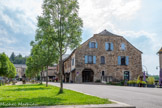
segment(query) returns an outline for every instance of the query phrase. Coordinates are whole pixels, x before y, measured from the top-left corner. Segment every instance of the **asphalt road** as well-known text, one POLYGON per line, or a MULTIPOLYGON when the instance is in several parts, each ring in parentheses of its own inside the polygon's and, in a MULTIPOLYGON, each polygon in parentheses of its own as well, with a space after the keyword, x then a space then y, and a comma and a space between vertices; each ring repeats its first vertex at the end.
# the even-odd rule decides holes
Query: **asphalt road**
MULTIPOLYGON (((92 95, 97 96, 102 98, 106 98, 117 101, 125 103, 136 106, 138 108, 162 108, 162 88, 145 88, 131 87, 115 86, 105 85, 87 84, 66 84, 68 83, 64 84, 64 88, 65 88, 81 92, 92 95)), ((57 86, 61 86, 60 85, 59 83, 49 83, 49 84, 57 86)))

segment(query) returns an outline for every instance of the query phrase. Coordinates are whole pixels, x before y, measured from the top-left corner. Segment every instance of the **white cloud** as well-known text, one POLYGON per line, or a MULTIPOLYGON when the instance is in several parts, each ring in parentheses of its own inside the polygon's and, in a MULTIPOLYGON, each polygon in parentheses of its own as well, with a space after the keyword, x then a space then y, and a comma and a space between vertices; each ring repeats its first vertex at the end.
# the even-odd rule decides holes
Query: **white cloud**
MULTIPOLYGON (((92 33, 96 33, 100 32, 105 29, 112 31, 113 33, 121 35, 127 38, 133 39, 136 40, 137 38, 141 38, 143 36, 148 39, 147 43, 145 42, 135 44, 135 46, 141 46, 140 49, 142 51, 149 48, 151 53, 147 54, 146 55, 144 51, 143 58, 143 65, 147 65, 148 69, 151 72, 155 71, 154 69, 155 65, 158 65, 158 56, 155 55, 156 51, 158 51, 161 46, 161 43, 159 38, 156 33, 152 33, 147 31, 142 30, 138 31, 133 31, 128 29, 124 30, 117 25, 115 25, 115 21, 121 22, 125 22, 133 20, 136 18, 136 15, 140 10, 142 6, 142 1, 140 0, 79 0, 80 9, 79 10, 79 15, 83 20, 84 25, 84 29, 92 30, 91 31, 92 33), (153 58, 151 59, 147 60, 149 59, 147 58, 153 58), (154 60, 153 62, 151 61, 154 60)), ((43 1, 44 0, 1 0, 0 3, 0 15, 1 19, 0 20, 2 20, 16 32, 22 32, 26 34, 31 33, 29 32, 34 33, 36 27, 36 23, 37 23, 36 17, 42 13, 41 5, 43 1), (16 22, 13 18, 8 16, 4 11, 6 8, 13 11, 17 11, 18 10, 22 12, 15 13, 15 16, 19 18, 19 23, 16 22)), ((0 34, 1 37, 0 42, 1 47, 2 45, 2 41, 7 43, 10 44, 16 42, 16 40, 10 37, 9 36, 7 32, 3 30, 3 31, 0 31, 1 34, 3 32, 3 35, 0 34)), ((8 53, 9 54, 14 51, 15 52, 20 53, 19 49, 16 49, 12 47, 7 47, 9 48, 0 48, 0 51, 4 51, 8 53)), ((29 54, 29 52, 22 48, 21 53, 24 52, 24 56, 25 55, 29 54)))
POLYGON ((36 24, 37 22, 36 17, 41 14, 42 10, 41 7, 43 1, 41 0, 6 0, 8 1, 4 0, 1 0, 0 3, 0 12, 1 20, 2 20, 9 26, 13 29, 13 31, 17 33, 17 32, 21 32, 22 34, 22 32, 26 34, 32 32, 34 32, 36 28, 36 24), (11 11, 13 11, 16 17, 18 17, 18 20, 20 21, 16 21, 11 17, 10 17, 5 13, 3 12, 6 8, 11 11), (15 11, 21 11, 16 13, 15 12, 15 11))
POLYGON ((132 42, 131 43, 140 39, 140 41, 142 41, 143 37, 145 38, 143 39, 147 39, 147 41, 143 40, 143 42, 134 42, 136 43, 134 45, 144 53, 142 58, 143 64, 144 66, 145 64, 148 68, 148 71, 152 73, 153 74, 158 74, 158 72, 155 68, 157 65, 158 67, 158 57, 156 54, 156 53, 162 45, 160 40, 161 40, 157 34, 158 33, 154 33, 142 30, 138 31, 129 30, 129 28, 128 28, 124 30, 117 25, 118 23, 115 22, 122 22, 126 23, 128 20, 129 22, 137 18, 136 16, 140 10, 142 6, 143 5, 141 0, 79 0, 80 6, 79 14, 82 19, 83 19, 84 27, 85 28, 89 29, 94 35, 94 33, 98 33, 105 29, 106 29, 112 32, 112 33, 124 36, 125 38, 129 38, 132 42))
POLYGON ((0 53, 5 52, 5 55, 6 53, 9 57, 13 51, 16 55, 20 54, 24 56, 26 56, 30 54, 30 52, 28 51, 23 47, 15 48, 13 47, 6 47, 4 48, 0 47, 0 53), (21 48, 21 52, 20 49, 20 48, 21 48))
POLYGON ((79 14, 82 19, 83 19, 84 25, 85 28, 89 28, 93 30, 92 31, 96 33, 97 32, 102 29, 102 30, 108 27, 109 27, 110 23, 114 20, 114 18, 118 20, 129 20, 133 19, 135 14, 137 13, 141 6, 141 0, 79 0, 80 7, 79 14))
POLYGON ((15 42, 18 41, 14 38, 8 35, 7 31, 3 29, 0 29, 0 45, 7 44, 17 43, 15 42))

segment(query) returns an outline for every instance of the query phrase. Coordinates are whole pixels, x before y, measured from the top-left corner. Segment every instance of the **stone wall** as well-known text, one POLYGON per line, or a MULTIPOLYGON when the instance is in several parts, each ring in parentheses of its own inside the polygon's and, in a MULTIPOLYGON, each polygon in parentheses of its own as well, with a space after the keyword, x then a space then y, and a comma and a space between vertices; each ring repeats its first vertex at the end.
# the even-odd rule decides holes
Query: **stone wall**
POLYGON ((127 40, 120 36, 106 36, 94 35, 94 36, 80 46, 75 52, 76 72, 78 72, 78 74, 76 77, 76 82, 82 82, 82 71, 85 69, 92 69, 94 72, 94 81, 102 79, 101 78, 101 72, 104 71, 105 71, 105 76, 112 76, 114 80, 115 79, 119 80, 123 80, 124 76, 124 71, 129 71, 130 73, 130 79, 134 79, 137 78, 138 75, 142 74, 142 67, 141 56, 141 52, 128 42, 127 40), (127 66, 118 66, 118 56, 129 56, 129 65, 127 66), (85 55, 91 55, 96 56, 96 64, 86 64, 84 63, 85 55), (105 42, 113 42, 114 46, 114 50, 112 51, 106 51, 105 48, 105 42), (90 41, 96 41, 98 44, 98 48, 89 48, 88 44, 89 42, 90 41), (125 43, 126 47, 126 49, 125 51, 121 51, 120 48, 121 43, 125 43), (103 56, 105 57, 105 64, 101 64, 100 61, 100 57, 103 56))
POLYGON ((159 63, 161 70, 162 68, 162 53, 160 53, 159 55, 160 65, 159 63))

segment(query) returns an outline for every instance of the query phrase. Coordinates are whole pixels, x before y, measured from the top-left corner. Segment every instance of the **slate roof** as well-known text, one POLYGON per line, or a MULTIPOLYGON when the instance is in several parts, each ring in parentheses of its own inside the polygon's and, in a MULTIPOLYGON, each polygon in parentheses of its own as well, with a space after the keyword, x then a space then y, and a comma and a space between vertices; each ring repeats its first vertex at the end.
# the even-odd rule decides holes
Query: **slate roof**
POLYGON ((103 32, 98 33, 98 35, 105 36, 116 35, 110 32, 105 29, 106 30, 101 31, 103 32))
POLYGON ((158 52, 158 53, 162 53, 162 47, 158 52))
POLYGON ((27 68, 26 64, 15 64, 13 65, 17 68, 27 68))

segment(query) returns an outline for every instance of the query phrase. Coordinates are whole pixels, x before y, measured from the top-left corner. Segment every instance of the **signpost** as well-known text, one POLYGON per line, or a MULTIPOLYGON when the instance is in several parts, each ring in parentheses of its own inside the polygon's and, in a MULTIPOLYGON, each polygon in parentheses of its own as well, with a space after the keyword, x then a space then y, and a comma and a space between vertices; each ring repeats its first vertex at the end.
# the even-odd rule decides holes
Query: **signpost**
POLYGON ((143 75, 143 81, 146 81, 146 74, 144 70, 143 75))

